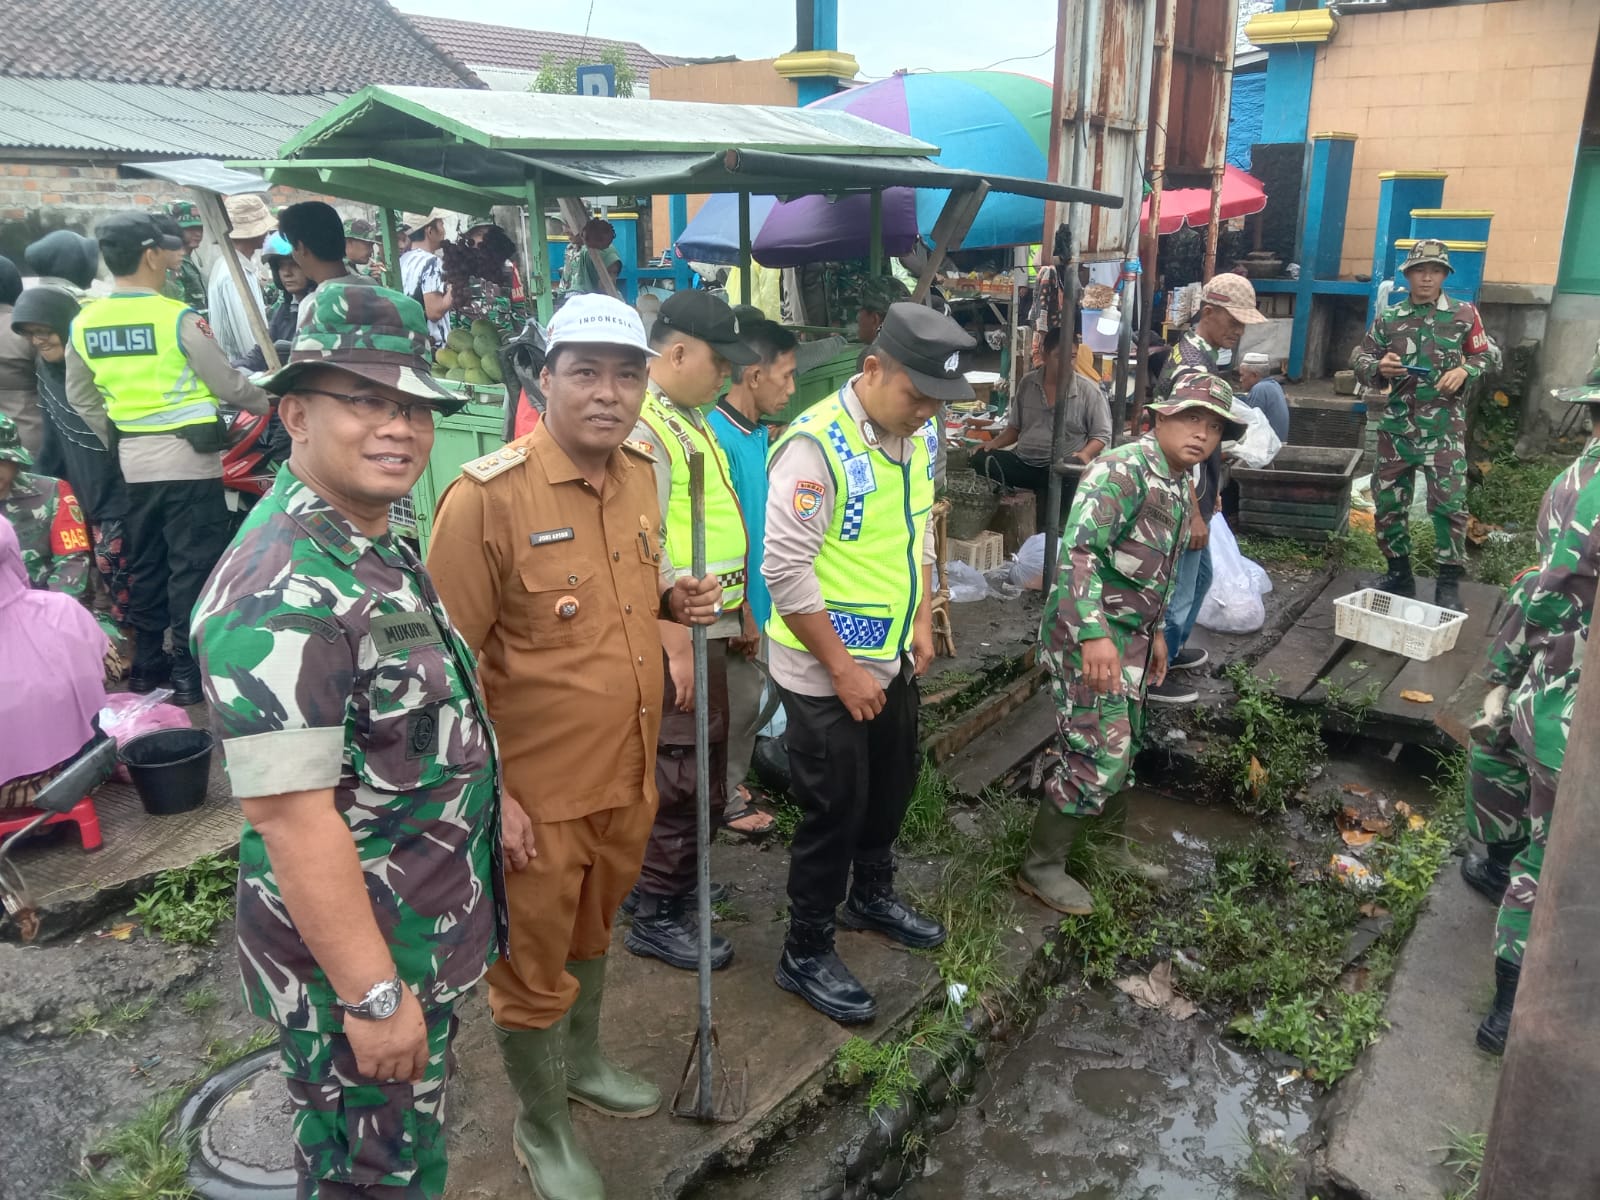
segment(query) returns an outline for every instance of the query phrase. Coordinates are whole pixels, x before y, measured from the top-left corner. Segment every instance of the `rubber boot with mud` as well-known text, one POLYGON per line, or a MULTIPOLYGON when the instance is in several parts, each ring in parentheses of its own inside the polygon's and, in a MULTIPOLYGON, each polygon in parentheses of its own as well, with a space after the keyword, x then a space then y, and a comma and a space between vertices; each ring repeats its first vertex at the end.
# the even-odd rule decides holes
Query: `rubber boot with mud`
POLYGON ((606 1058, 600 1046, 599 1032, 607 959, 603 956, 591 960, 567 962, 565 969, 579 981, 579 994, 568 1014, 564 1059, 568 1097, 608 1116, 630 1119, 647 1117, 660 1109, 661 1092, 654 1084, 615 1065, 606 1058))
POLYGON ((910 908, 897 895, 894 889, 895 865, 892 859, 882 864, 854 863, 852 883, 848 897, 838 916, 838 925, 851 930, 878 932, 905 946, 918 949, 931 949, 944 943, 948 933, 941 923, 910 908))
POLYGON ((1503 1054, 1509 1030, 1520 974, 1520 964, 1498 957, 1495 961, 1495 978, 1496 988, 1493 1007, 1477 1029, 1476 1042, 1480 1049, 1497 1056, 1503 1054))
POLYGON ((1368 581, 1365 586, 1397 596, 1415 597, 1416 588, 1409 555, 1387 559, 1388 569, 1387 574, 1368 581))
POLYGON ((1435 602, 1437 606, 1460 612, 1466 612, 1460 594, 1460 582, 1464 575, 1464 568, 1459 565, 1442 564, 1438 567, 1435 588, 1435 602))
POLYGON ((1463 859, 1460 868, 1461 876, 1469 886, 1498 905, 1502 900, 1510 881, 1510 869, 1515 858, 1528 844, 1524 839, 1515 842, 1486 844, 1484 856, 1469 852, 1463 859))
POLYGON ((1170 876, 1170 872, 1165 866, 1145 860, 1134 852, 1126 832, 1128 805, 1126 792, 1119 792, 1106 801, 1099 828, 1108 836, 1093 848, 1094 858, 1098 865, 1154 883, 1165 882, 1170 876))
POLYGON ((820 1013, 843 1025, 867 1023, 876 1017, 876 1001, 839 957, 834 946, 834 918, 792 913, 784 946, 774 978, 779 987, 799 996, 820 1013))
POLYGON ((518 1099, 519 1112, 513 1127, 513 1149, 518 1162, 528 1171, 534 1193, 541 1200, 604 1200, 604 1187, 600 1175, 577 1143, 571 1121, 563 1049, 566 1023, 565 1019, 546 1029, 508 1030, 495 1026, 496 1039, 509 1080, 518 1099))
POLYGON ((1087 827, 1086 818, 1061 812, 1047 796, 1040 801, 1027 852, 1017 880, 1018 888, 1059 912, 1071 915, 1085 915, 1093 912, 1094 898, 1086 887, 1066 872, 1066 859, 1074 844, 1087 827))

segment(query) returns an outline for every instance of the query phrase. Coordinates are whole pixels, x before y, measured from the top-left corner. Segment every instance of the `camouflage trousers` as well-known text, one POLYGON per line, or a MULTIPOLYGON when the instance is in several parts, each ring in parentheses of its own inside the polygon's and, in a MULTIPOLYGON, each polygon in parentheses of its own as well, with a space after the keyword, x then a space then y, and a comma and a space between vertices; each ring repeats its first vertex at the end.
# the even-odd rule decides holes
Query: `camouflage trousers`
POLYGON ((1467 485, 1464 444, 1454 438, 1423 443, 1378 431, 1376 465, 1373 477, 1376 537, 1386 558, 1408 557, 1411 552, 1409 522, 1417 470, 1425 475, 1428 507, 1434 525, 1437 562, 1442 565, 1466 565, 1467 485))
POLYGON ((1537 896, 1559 776, 1559 771, 1529 758, 1527 764, 1529 785, 1527 814, 1529 842, 1512 863, 1510 884, 1502 901, 1497 920, 1494 947, 1496 956, 1521 965, 1537 896))
POLYGON ((1116 696, 1100 695, 1080 679, 1063 679, 1060 674, 1052 671, 1052 694, 1057 713, 1056 751, 1059 756, 1044 783, 1046 797, 1067 815, 1099 816, 1108 800, 1130 783, 1132 761, 1143 722, 1143 694, 1142 673, 1124 668, 1124 694, 1116 696))
POLYGON ((294 1155, 300 1200, 437 1200, 445 1194, 446 1169, 445 1084, 454 1067, 451 1045, 457 1022, 449 1005, 426 1012, 430 1058, 422 1081, 389 1084, 373 1081, 359 1074, 353 1051, 343 1034, 280 1029, 282 1066, 293 1107, 294 1155))
POLYGON ((1519 842, 1528 839, 1529 771, 1523 756, 1514 743, 1509 743, 1501 750, 1479 742, 1474 742, 1469 752, 1467 809, 1465 823, 1468 836, 1486 846, 1519 842))

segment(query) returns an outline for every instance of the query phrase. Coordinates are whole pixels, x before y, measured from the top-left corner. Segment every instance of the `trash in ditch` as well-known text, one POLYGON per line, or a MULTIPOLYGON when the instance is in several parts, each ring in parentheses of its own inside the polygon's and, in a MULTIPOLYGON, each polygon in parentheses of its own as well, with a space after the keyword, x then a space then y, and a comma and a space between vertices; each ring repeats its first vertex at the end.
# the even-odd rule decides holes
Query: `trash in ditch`
POLYGON ((1172 983, 1172 962, 1164 959, 1145 976, 1131 976, 1116 980, 1115 986, 1141 1007, 1160 1011, 1172 1019, 1181 1021, 1193 1016, 1199 1009, 1195 1003, 1177 993, 1172 983))
POLYGON ((1302 1072, 1297 1069, 1290 1071, 1283 1075, 1276 1077, 1275 1081, 1277 1088, 1280 1092, 1285 1089, 1288 1085, 1303 1078, 1302 1072))
POLYGON ((107 937, 119 941, 128 941, 137 926, 132 922, 121 922, 98 934, 99 937, 107 937))
POLYGON ((1434 694, 1414 689, 1403 689, 1400 693, 1401 698, 1407 701, 1426 704, 1434 701, 1434 694))
POLYGON ((1423 828, 1427 823, 1425 818, 1413 811, 1412 807, 1404 801, 1398 801, 1395 806, 1396 814, 1406 821, 1406 825, 1409 830, 1415 830, 1423 828))
POLYGON ((1349 846, 1356 847, 1370 845, 1379 835, 1389 832, 1393 826, 1390 821, 1380 816, 1365 816, 1357 809, 1351 806, 1344 806, 1336 816, 1335 821, 1343 841, 1349 846))
POLYGON ((1356 858, 1349 855, 1337 854, 1330 857, 1327 869, 1332 878, 1359 891, 1376 891, 1382 884, 1382 878, 1356 858))
POLYGON ((949 1005, 953 1007, 961 1007, 969 991, 968 984, 953 982, 947 985, 946 993, 949 1005))

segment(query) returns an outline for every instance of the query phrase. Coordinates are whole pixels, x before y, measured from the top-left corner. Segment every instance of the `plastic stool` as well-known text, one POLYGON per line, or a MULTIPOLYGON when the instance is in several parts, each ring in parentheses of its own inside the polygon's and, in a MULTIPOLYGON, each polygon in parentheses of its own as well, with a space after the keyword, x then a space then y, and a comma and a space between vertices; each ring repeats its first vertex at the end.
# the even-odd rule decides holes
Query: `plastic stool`
MULTIPOLYGON (((82 847, 87 853, 102 849, 103 841, 98 817, 92 797, 85 795, 69 811, 50 815, 41 825, 46 826, 69 821, 77 826, 82 847)), ((15 809, 4 810, 4 815, 0 815, 0 838, 23 828, 38 817, 42 810, 31 806, 22 806, 15 809)))

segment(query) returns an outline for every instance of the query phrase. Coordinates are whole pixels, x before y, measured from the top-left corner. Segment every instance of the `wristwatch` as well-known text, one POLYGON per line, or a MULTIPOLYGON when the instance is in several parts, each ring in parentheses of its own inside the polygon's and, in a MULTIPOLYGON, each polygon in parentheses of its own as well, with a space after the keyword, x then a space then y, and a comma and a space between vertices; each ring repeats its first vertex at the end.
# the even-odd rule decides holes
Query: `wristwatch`
POLYGON ((348 1014, 362 1019, 379 1020, 391 1017, 398 1010, 402 996, 402 984, 397 976, 373 986, 359 1003, 351 1003, 336 997, 338 1005, 348 1014))

